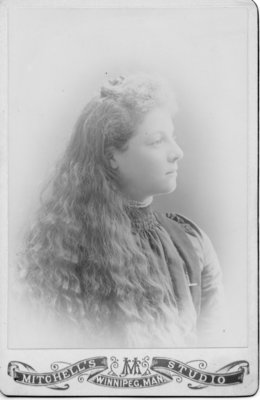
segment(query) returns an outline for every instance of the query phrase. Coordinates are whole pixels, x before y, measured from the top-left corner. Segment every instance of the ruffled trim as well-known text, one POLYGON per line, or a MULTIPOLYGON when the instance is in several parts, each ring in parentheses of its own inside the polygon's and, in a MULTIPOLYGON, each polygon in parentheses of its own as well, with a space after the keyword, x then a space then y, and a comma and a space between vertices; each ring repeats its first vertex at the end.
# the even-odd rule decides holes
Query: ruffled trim
POLYGON ((140 202, 142 201, 128 200, 128 207, 141 208, 145 208, 152 204, 153 200, 153 197, 148 198, 146 201, 140 202))
MULTIPOLYGON (((129 204, 126 208, 127 213, 131 221, 132 227, 134 232, 137 232, 141 234, 145 234, 145 232, 153 231, 154 230, 161 226, 156 217, 156 212, 153 211, 151 204, 145 207, 136 207, 129 204)), ((184 231, 189 234, 196 237, 201 234, 197 226, 189 220, 182 216, 178 214, 167 212, 166 217, 180 224, 184 231)))

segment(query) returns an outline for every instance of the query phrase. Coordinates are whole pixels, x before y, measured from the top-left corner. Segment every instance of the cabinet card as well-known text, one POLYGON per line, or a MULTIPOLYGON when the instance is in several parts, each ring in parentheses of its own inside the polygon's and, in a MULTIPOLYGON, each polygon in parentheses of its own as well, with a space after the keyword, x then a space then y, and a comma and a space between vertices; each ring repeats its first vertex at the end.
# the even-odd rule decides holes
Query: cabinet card
POLYGON ((1 112, 0 231, 1 288, 0 387, 2 393, 11 396, 134 396, 186 396, 251 396, 258 388, 258 7, 252 0, 99 0, 11 0, 1 2, 0 13, 1 42, 0 97, 1 112))

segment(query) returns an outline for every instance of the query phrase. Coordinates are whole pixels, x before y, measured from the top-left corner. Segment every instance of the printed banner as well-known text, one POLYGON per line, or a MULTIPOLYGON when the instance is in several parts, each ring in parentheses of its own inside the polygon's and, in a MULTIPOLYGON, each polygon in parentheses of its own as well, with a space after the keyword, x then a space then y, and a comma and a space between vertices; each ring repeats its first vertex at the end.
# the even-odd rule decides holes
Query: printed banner
POLYGON ((74 364, 70 364, 65 362, 55 362, 50 365, 53 372, 41 373, 37 373, 34 368, 33 368, 27 364, 17 361, 11 361, 8 365, 8 374, 18 383, 33 386, 46 386, 53 389, 68 389, 69 385, 67 384, 63 386, 58 386, 56 385, 67 381, 78 376, 79 383, 84 380, 84 375, 88 373, 88 381, 95 375, 100 373, 108 368, 107 361, 107 357, 94 357, 94 358, 82 360, 74 364), (65 367, 61 368, 62 365, 68 365, 65 367), (19 368, 23 368, 23 371, 19 368))
POLYGON ((108 364, 107 357, 96 357, 82 360, 73 364, 66 363, 61 361, 52 363, 51 367, 52 371, 45 373, 38 373, 29 365, 19 361, 11 361, 8 365, 8 375, 12 377, 17 383, 33 386, 45 386, 52 389, 65 390, 70 387, 68 383, 62 384, 76 377, 80 383, 86 382, 101 386, 113 388, 144 388, 162 385, 171 382, 181 383, 184 379, 194 382, 187 385, 191 389, 202 389, 208 386, 226 386, 239 384, 243 384, 244 374, 249 374, 249 363, 244 360, 236 361, 225 366, 212 373, 206 370, 208 364, 203 360, 194 360, 184 363, 174 359, 155 357, 150 360, 149 355, 139 360, 136 356, 132 359, 125 357, 121 361, 113 356, 108 364))

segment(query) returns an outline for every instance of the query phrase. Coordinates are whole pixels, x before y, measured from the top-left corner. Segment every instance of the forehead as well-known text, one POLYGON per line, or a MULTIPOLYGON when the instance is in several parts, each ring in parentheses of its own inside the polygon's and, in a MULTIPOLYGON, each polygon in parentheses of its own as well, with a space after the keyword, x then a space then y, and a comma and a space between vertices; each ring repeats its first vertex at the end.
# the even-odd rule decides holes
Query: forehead
POLYGON ((146 136, 156 131, 172 132, 173 130, 173 120, 172 116, 170 112, 167 108, 156 108, 146 113, 141 123, 138 124, 135 131, 136 135, 146 136))

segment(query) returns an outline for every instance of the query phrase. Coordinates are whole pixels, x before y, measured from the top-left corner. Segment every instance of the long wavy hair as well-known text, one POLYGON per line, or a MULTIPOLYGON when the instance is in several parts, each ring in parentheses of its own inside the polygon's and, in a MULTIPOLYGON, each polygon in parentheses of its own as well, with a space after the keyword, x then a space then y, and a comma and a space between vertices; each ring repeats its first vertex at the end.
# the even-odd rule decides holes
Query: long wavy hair
POLYGON ((111 167, 110 159, 114 149, 124 151, 127 147, 128 140, 133 136, 137 125, 148 111, 157 106, 168 106, 174 113, 175 109, 174 99, 164 83, 159 79, 146 75, 139 74, 124 78, 120 78, 106 82, 95 97, 91 99, 80 115, 65 152, 56 167, 55 172, 43 192, 41 203, 33 226, 29 229, 25 239, 24 251, 19 263, 21 278, 26 289, 26 295, 39 310, 44 309, 55 317, 68 321, 78 329, 95 337, 108 334, 117 340, 121 346, 136 346, 151 343, 169 336, 172 343, 181 341, 181 331, 176 304, 170 283, 164 275, 152 254, 145 254, 132 233, 131 219, 127 211, 127 200, 119 188, 120 184, 118 173, 111 167))

